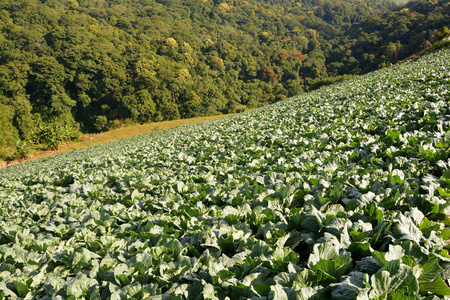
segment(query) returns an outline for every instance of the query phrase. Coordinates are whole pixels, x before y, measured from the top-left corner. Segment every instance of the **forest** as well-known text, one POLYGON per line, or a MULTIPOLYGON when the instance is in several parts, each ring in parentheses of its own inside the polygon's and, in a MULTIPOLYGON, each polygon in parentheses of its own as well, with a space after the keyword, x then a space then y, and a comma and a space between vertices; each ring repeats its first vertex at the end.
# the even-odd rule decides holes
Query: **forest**
POLYGON ((56 149, 63 142, 77 139, 84 133, 103 131, 134 123, 143 123, 236 112, 267 105, 321 86, 391 65, 425 49, 448 35, 450 24, 450 2, 446 0, 413 0, 403 4, 381 0, 298 0, 184 0, 5 0, 0 3, 0 159, 9 159, 25 155, 34 144, 56 149))

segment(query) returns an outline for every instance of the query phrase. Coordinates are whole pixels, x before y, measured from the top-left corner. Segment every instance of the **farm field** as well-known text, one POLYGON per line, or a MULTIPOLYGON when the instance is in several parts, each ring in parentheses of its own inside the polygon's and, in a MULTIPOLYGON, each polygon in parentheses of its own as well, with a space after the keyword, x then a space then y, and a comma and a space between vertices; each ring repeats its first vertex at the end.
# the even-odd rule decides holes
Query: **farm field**
POLYGON ((131 137, 100 145, 68 152, 4 168, 0 172, 0 298, 81 299, 428 299, 444 299, 449 296, 450 262, 450 206, 450 48, 426 55, 415 62, 410 61, 289 99, 271 106, 218 120, 131 137))

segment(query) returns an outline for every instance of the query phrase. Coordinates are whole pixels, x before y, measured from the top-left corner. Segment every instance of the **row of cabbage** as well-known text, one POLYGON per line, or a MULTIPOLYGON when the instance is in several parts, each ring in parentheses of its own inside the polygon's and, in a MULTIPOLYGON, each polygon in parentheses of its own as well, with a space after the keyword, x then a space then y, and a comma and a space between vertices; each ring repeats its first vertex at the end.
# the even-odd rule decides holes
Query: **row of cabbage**
POLYGON ((450 227, 450 85, 449 48, 425 56, 415 62, 407 62, 293 98, 265 108, 223 119, 139 136, 0 169, 0 298, 79 299, 172 299, 442 299, 449 295, 450 261, 449 249, 450 227))

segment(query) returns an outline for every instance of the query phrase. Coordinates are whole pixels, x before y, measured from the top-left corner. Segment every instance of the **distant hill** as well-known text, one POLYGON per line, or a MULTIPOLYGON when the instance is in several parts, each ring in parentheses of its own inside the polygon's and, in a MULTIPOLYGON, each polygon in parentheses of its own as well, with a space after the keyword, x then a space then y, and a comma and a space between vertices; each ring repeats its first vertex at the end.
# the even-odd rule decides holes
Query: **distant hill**
POLYGON ((338 47, 333 49, 328 53, 326 62, 328 72, 333 74, 364 73, 371 71, 380 66, 385 66, 407 57, 416 52, 423 51, 426 44, 431 44, 444 38, 449 33, 450 19, 450 1, 431 1, 411 0, 404 6, 400 6, 393 10, 368 17, 362 22, 355 23, 343 34, 336 39, 338 47))
POLYGON ((311 86, 337 80, 343 75, 361 74, 404 58, 413 53, 426 40, 432 43, 445 35, 450 18, 448 1, 411 1, 404 7, 388 1, 319 0, 295 1, 280 0, 276 1, 144 0, 137 1, 35 0, 7 0, 0 3, 0 126, 3 134, 0 138, 0 159, 25 154, 27 147, 36 143, 56 148, 63 141, 77 138, 80 132, 102 131, 132 122, 147 122, 233 112, 238 109, 259 107, 307 91, 311 86))

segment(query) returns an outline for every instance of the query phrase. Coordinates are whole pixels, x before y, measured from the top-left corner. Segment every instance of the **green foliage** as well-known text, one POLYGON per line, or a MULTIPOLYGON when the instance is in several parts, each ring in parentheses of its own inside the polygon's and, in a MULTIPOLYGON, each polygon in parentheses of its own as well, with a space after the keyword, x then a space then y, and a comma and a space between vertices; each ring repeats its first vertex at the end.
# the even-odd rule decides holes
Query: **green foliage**
POLYGON ((71 99, 66 93, 59 93, 61 94, 56 94, 51 96, 50 102, 51 108, 52 113, 53 113, 58 116, 60 115, 69 114, 71 113, 71 108, 75 106, 76 105, 76 101, 71 99))
POLYGON ((93 124, 96 131, 103 131, 107 129, 108 121, 107 117, 102 115, 94 117, 96 118, 93 124))
MULTIPOLYGON (((180 109, 180 113, 183 118, 190 118, 197 117, 203 114, 203 108, 201 104, 201 98, 193 91, 191 91, 187 96, 187 101, 183 103, 180 109)), ((231 103, 233 102, 228 102, 231 103)))
POLYGON ((21 95, 16 95, 12 100, 14 108, 14 114, 13 123, 15 127, 19 130, 20 137, 24 140, 29 140, 34 128, 34 124, 31 113, 32 107, 29 101, 25 97, 21 95))
POLYGON ((161 114, 164 120, 176 120, 180 118, 180 116, 177 105, 175 103, 171 102, 166 102, 162 104, 161 109, 161 114))
POLYGON ((313 82, 309 88, 310 91, 317 89, 322 86, 324 86, 339 82, 345 80, 352 78, 355 75, 348 74, 347 75, 343 75, 331 77, 327 77, 322 79, 316 80, 313 82))
POLYGON ((447 0, 441 0, 432 2, 428 1, 414 0, 396 8, 392 11, 388 11, 381 14, 368 17, 362 22, 354 24, 348 28, 345 34, 334 39, 332 44, 337 46, 330 52, 328 63, 335 66, 340 65, 332 72, 338 75, 349 73, 356 73, 367 72, 390 65, 406 58, 417 52, 423 52, 422 45, 437 43, 441 44, 449 26, 450 8, 447 0))
POLYGON ((48 123, 42 122, 39 118, 35 121, 37 125, 31 137, 31 141, 36 144, 41 144, 45 145, 47 149, 56 149, 65 142, 70 141, 75 141, 80 138, 81 134, 77 129, 72 126, 66 125, 63 123, 56 122, 52 123, 48 123))
POLYGON ((17 129, 13 125, 13 109, 11 106, 0 103, 0 159, 5 160, 14 157, 14 147, 15 143, 19 140, 19 133, 17 129))
POLYGON ((141 90, 132 96, 128 96, 124 102, 125 107, 130 111, 131 118, 140 123, 144 123, 148 122, 152 120, 153 116, 156 112, 156 105, 153 101, 151 95, 148 90, 141 90))

